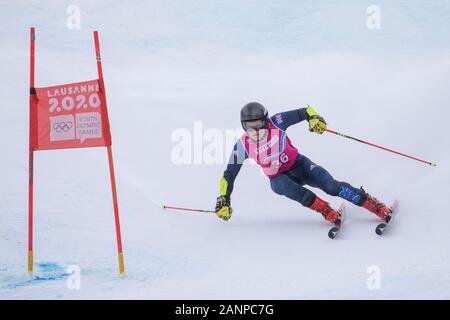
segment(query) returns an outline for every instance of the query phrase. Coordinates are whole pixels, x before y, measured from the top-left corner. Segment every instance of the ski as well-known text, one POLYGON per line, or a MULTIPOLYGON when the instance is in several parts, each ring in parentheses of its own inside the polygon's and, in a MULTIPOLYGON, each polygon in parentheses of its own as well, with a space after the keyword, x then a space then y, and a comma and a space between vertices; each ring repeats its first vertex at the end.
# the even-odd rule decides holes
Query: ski
POLYGON ((340 206, 338 210, 337 210, 340 215, 340 222, 338 225, 334 226, 330 229, 328 233, 328 237, 331 239, 335 239, 335 238, 339 233, 343 225, 345 216, 345 203, 343 202, 340 206))
POLYGON ((396 213, 398 206, 398 202, 399 201, 395 200, 391 207, 391 212, 386 218, 384 222, 378 224, 375 230, 376 234, 381 236, 382 235, 383 235, 386 229, 392 222, 396 214, 396 213))

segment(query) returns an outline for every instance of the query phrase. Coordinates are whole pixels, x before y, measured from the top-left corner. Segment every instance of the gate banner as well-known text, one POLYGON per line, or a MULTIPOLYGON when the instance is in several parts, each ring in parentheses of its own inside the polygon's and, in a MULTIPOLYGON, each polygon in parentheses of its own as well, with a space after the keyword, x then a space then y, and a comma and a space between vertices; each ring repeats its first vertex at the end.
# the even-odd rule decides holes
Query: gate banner
POLYGON ((35 27, 30 27, 30 92, 29 106, 30 114, 29 129, 28 204, 28 273, 33 274, 34 256, 33 250, 34 190, 34 151, 42 150, 95 147, 106 147, 110 174, 118 253, 119 271, 120 276, 125 276, 124 262, 120 226, 119 210, 114 169, 110 128, 107 110, 105 87, 104 85, 98 32, 94 31, 95 58, 97 63, 98 79, 93 80, 39 88, 35 88, 35 27))
POLYGON ((32 103, 30 112, 31 130, 31 146, 32 150, 42 150, 107 146, 111 145, 111 137, 104 90, 103 82, 97 79, 89 81, 53 86, 42 88, 36 88, 32 95, 32 103))

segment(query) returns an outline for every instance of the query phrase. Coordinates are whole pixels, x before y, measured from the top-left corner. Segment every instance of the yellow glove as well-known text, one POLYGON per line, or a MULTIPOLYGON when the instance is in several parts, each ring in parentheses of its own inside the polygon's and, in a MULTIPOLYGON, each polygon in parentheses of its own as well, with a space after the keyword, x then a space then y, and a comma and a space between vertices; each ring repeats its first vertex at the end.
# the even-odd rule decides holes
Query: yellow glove
POLYGON ((233 211, 230 205, 230 201, 227 200, 225 196, 221 196, 217 198, 217 200, 215 210, 215 212, 217 216, 225 221, 228 221, 231 217, 233 211))
POLYGON ((313 107, 308 105, 308 107, 306 111, 307 113, 307 119, 309 123, 309 131, 321 134, 327 129, 327 124, 323 118, 323 117, 319 116, 313 107))

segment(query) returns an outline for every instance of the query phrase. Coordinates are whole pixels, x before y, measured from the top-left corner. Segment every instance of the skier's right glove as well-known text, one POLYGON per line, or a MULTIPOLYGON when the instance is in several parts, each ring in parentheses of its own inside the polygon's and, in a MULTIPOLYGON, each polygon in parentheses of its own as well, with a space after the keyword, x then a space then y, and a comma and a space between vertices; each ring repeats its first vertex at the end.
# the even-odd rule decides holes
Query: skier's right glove
POLYGON ((228 221, 231 217, 233 211, 231 207, 231 204, 229 200, 227 200, 225 196, 220 196, 219 198, 218 196, 216 203, 215 212, 217 216, 225 221, 228 221))

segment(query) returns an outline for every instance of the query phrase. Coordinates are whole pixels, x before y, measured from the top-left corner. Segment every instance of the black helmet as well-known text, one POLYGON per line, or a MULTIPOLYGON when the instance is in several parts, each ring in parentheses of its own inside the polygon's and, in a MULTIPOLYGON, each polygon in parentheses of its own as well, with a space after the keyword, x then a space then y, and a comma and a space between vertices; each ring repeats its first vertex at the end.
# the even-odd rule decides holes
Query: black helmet
POLYGON ((257 102, 251 102, 247 104, 241 109, 241 111, 240 118, 243 129, 245 130, 247 129, 245 123, 246 122, 251 121, 262 120, 262 127, 267 128, 268 126, 268 112, 266 108, 261 104, 257 102))

